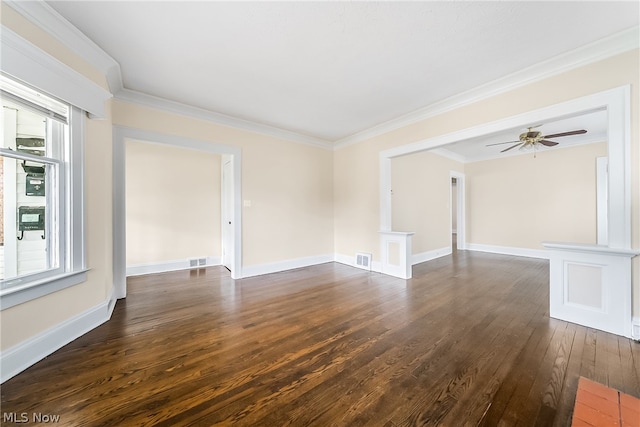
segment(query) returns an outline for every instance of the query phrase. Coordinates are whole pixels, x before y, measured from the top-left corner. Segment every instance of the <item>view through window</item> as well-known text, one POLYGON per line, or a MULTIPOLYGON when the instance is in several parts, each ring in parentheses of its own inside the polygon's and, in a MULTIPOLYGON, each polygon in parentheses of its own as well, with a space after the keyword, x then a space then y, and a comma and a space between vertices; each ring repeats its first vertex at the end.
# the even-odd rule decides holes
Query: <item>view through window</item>
POLYGON ((3 282, 2 289, 12 285, 12 279, 48 272, 61 268, 61 233, 65 226, 58 220, 63 216, 65 147, 68 137, 68 106, 19 84, 3 78, 2 93, 1 133, 0 194, 2 221, 0 232, 0 278, 3 282))

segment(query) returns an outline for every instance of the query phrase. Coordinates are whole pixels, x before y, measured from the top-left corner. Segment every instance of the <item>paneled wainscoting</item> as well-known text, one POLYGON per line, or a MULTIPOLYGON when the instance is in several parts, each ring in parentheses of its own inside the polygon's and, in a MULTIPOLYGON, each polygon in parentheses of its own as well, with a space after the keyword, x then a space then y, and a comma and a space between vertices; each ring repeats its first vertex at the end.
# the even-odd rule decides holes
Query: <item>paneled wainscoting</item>
POLYGON ((2 411, 7 414, 59 414, 59 425, 163 425, 316 426, 501 425, 570 425, 580 375, 636 397, 640 395, 640 345, 632 340, 549 318, 548 260, 461 251, 413 267, 413 279, 406 281, 335 263, 233 281, 222 266, 130 278, 128 299, 119 301, 110 320, 2 385, 2 411))

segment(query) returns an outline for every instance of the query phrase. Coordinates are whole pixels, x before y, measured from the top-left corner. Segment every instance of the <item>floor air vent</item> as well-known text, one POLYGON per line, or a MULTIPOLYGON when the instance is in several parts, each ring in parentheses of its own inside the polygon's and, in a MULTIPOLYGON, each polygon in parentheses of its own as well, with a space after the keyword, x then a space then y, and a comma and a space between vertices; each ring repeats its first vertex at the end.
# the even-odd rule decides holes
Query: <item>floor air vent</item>
POLYGON ((371 254, 361 253, 356 253, 356 267, 358 267, 366 270, 371 271, 371 254))
POLYGON ((199 267, 206 266, 207 262, 206 258, 197 258, 195 259, 189 259, 190 267, 199 267))

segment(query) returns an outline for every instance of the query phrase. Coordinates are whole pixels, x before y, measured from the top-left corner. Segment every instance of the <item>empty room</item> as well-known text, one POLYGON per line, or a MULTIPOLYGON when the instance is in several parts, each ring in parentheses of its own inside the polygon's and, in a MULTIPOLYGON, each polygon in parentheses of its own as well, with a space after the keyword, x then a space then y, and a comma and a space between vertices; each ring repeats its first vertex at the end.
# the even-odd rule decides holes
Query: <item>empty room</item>
POLYGON ((413 2, 1 1, 0 64, 2 143, 0 147, 0 381, 2 425, 51 423, 70 426, 152 425, 325 426, 640 426, 640 5, 637 1, 549 2, 419 1, 413 2))

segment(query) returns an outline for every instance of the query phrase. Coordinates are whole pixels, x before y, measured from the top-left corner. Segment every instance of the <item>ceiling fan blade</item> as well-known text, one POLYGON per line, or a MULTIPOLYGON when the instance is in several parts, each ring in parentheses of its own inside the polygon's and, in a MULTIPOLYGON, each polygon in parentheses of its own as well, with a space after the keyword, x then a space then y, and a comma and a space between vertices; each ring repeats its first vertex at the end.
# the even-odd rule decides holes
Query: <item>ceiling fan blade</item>
POLYGON ((543 139, 537 142, 548 147, 550 147, 560 144, 556 142, 543 139))
POLYGON ((585 130, 577 130, 573 131, 561 133, 549 135, 545 135, 543 138, 547 139, 550 138, 554 138, 566 136, 582 134, 587 133, 587 131, 585 130))
POLYGON ((513 143, 519 142, 521 141, 510 141, 506 142, 496 143, 486 145, 486 147, 498 145, 513 143))
POLYGON ((518 142, 518 143, 508 148, 501 151, 501 153, 508 151, 514 148, 523 144, 523 143, 518 142))

